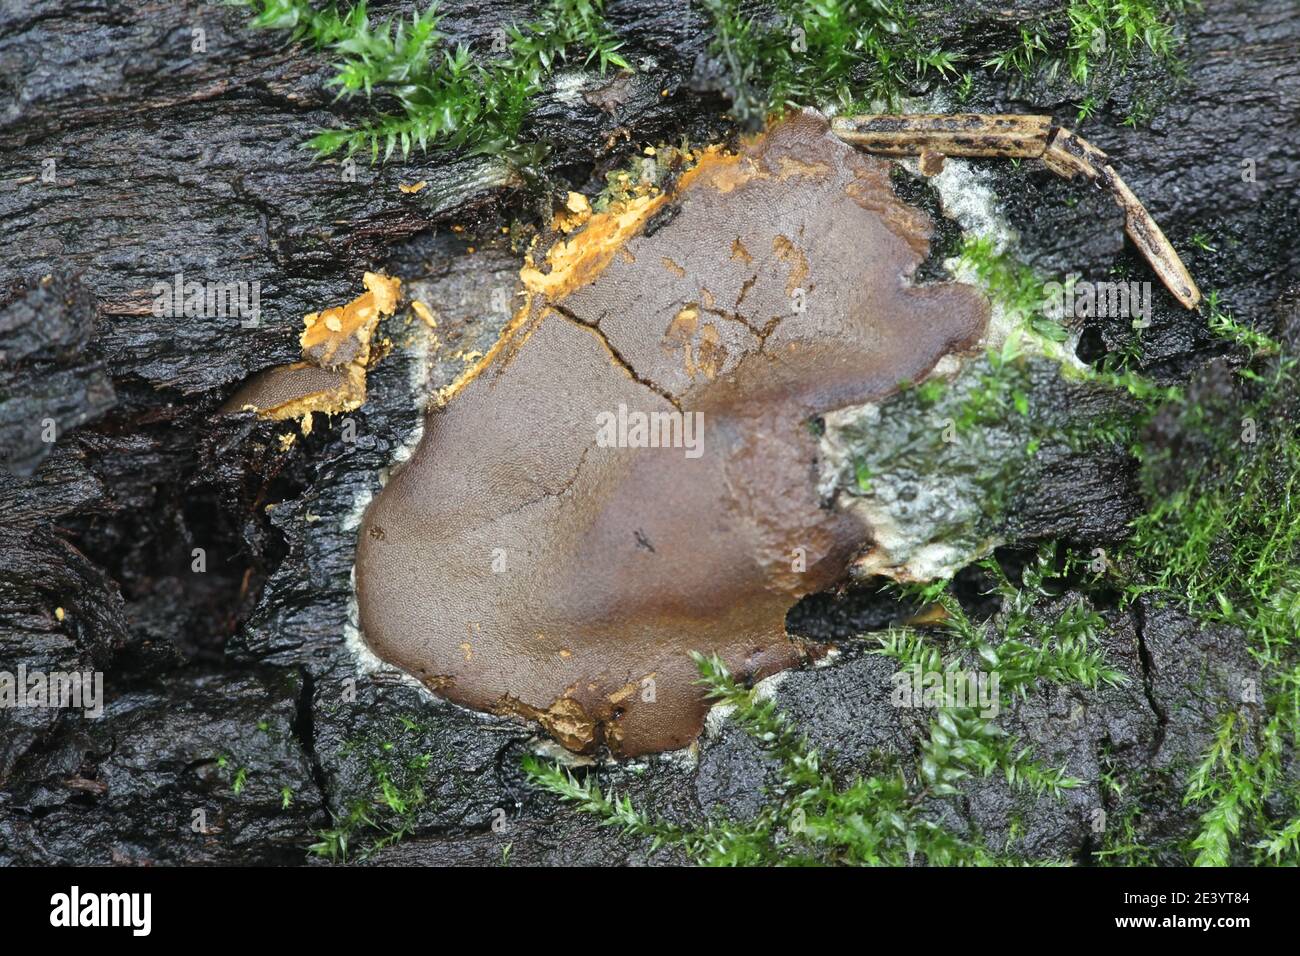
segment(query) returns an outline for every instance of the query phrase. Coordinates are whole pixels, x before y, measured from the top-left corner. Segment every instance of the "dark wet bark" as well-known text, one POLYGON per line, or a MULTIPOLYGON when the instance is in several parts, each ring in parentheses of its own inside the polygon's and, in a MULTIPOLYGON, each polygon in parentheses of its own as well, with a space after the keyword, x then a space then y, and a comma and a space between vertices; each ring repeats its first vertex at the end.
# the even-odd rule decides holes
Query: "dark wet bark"
MULTIPOLYGON (((731 131, 701 12, 671 0, 609 1, 609 20, 639 71, 634 77, 588 77, 575 97, 550 90, 536 106, 527 134, 552 144, 536 175, 484 157, 432 154, 343 175, 338 162, 314 163, 300 144, 350 113, 324 89, 329 60, 243 26, 244 14, 221 6, 101 2, 4 4, 0 18, 0 202, 0 454, 10 473, 0 474, 0 669, 105 669, 108 707, 98 722, 63 710, 0 710, 0 862, 301 861, 316 832, 376 792, 375 756, 396 751, 395 764, 429 754, 413 836, 379 857, 396 862, 498 862, 506 842, 518 862, 643 862, 642 851, 527 791, 516 767, 530 728, 430 701, 404 684, 362 676, 345 644, 357 508, 419 424, 414 381, 445 385, 462 365, 443 352, 427 370, 400 348, 374 368, 352 441, 335 425, 282 448, 283 426, 212 414, 248 374, 296 358, 303 313, 352 299, 367 268, 388 268, 443 305, 442 340, 463 352, 488 346, 502 322, 477 299, 485 287, 512 286, 518 258, 494 234, 548 206, 547 189, 590 188, 638 143, 719 138, 731 131), (154 317, 152 285, 180 273, 193 280, 261 282, 261 320, 154 317), (190 51, 194 27, 205 30, 207 53, 190 51), (411 195, 396 187, 423 179, 430 186, 411 195)), ((1189 24, 1187 85, 1158 108, 1150 127, 1124 128, 1121 112, 1137 81, 1117 84, 1118 107, 1085 126, 1176 244, 1204 290, 1219 289, 1241 317, 1265 327, 1296 272, 1300 227, 1300 19, 1287 1, 1212 0, 1189 24), (1217 252, 1189 250, 1186 239, 1199 231, 1217 252), (1255 162, 1256 183, 1241 180, 1242 160, 1255 162)), ((1085 810, 1100 800, 1098 753, 1152 773, 1145 820, 1155 843, 1187 823, 1177 776, 1209 739, 1201 674, 1230 682, 1250 667, 1236 634, 1203 631, 1171 611, 1110 612, 1112 651, 1133 680, 1125 689, 1075 693, 1088 717, 1072 720, 1073 702, 1044 694, 1015 714, 1049 761, 1058 754, 1090 787, 1065 805, 1029 801, 1024 852, 1069 857, 1089 846, 1085 810)), ((846 768, 869 768, 872 752, 909 753, 922 728, 889 707, 882 661, 848 653, 840 666, 790 675, 780 694, 815 737, 842 751, 846 768)), ((1030 169, 998 172, 1027 260, 1054 271, 1142 268, 1116 217, 1089 199, 1066 205, 1070 186, 1030 169)), ((1051 460, 1016 529, 1022 537, 1113 542, 1139 506, 1126 460, 1051 460)), ((664 764, 629 784, 635 799, 676 819, 713 808, 744 816, 765 773, 749 742, 733 729, 703 742, 698 772, 664 764)), ((1162 297, 1144 343, 1148 371, 1178 381, 1218 351, 1200 319, 1162 297)), ((935 5, 923 20, 936 37, 996 50, 1016 31, 1006 8, 1040 8, 1030 3, 965 5, 959 22, 935 5)), ((980 82, 973 108, 1073 114, 1067 93, 1055 87, 1009 91, 980 82)), ((446 26, 480 44, 527 3, 460 3, 446 26)), ((984 784, 956 823, 996 834, 1016 801, 995 781, 984 784)), ((1084 336, 1094 355, 1124 343, 1123 324, 1098 322, 1084 336)), ((806 627, 813 634, 834 616, 829 608, 806 627)))

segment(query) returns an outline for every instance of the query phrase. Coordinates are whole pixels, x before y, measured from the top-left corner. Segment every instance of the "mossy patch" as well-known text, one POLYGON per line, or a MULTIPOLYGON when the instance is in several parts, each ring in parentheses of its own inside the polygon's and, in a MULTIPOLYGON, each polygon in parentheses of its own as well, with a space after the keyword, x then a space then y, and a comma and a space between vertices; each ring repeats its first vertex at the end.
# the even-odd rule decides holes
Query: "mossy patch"
MULTIPOLYGON (((1013 790, 1036 799, 1056 799, 1082 783, 1059 768, 1047 766, 975 707, 939 707, 913 760, 883 758, 878 773, 848 778, 834 769, 834 758, 815 749, 769 695, 737 683, 716 658, 696 657, 703 687, 779 766, 778 780, 758 813, 746 821, 714 819, 695 827, 674 824, 640 812, 626 796, 602 789, 593 770, 580 778, 556 764, 529 755, 523 765, 534 784, 635 837, 683 850, 692 861, 707 865, 913 865, 982 865, 1023 862, 1066 863, 1062 860, 1028 861, 988 848, 981 833, 958 834, 940 822, 944 803, 961 800, 967 781, 999 774, 1013 790)), ((902 671, 942 672, 974 665, 995 668, 1007 675, 999 689, 1003 705, 1042 682, 1090 686, 1121 681, 1094 642, 1101 619, 1084 605, 1069 605, 1058 616, 1044 617, 1034 609, 1042 593, 1034 587, 1055 574, 1045 552, 1024 591, 1011 586, 992 561, 986 564, 1010 599, 1006 612, 997 621, 978 625, 941 586, 919 588, 914 596, 940 601, 946 619, 938 633, 899 628, 878 636, 876 653, 895 660, 902 671)))
POLYGON ((1232 346, 1230 361, 1211 364, 1194 379, 1183 401, 1169 405, 1151 420, 1139 448, 1151 509, 1138 520, 1120 566, 1128 600, 1146 596, 1184 607, 1204 623, 1234 627, 1244 633, 1263 677, 1261 686, 1242 685, 1236 706, 1221 713, 1212 745, 1190 778, 1184 800, 1203 809, 1198 831, 1189 838, 1188 850, 1196 864, 1294 863, 1300 860, 1300 789, 1285 771, 1286 754, 1300 736, 1300 658, 1295 637, 1300 620, 1300 501, 1295 493, 1300 467, 1300 442, 1295 429, 1300 403, 1293 346, 1236 320, 1213 295, 1208 299, 1210 328, 1232 346), (1258 733, 1244 715, 1253 707, 1263 707, 1258 733))
POLYGON ((414 146, 424 150, 431 146, 466 147, 482 153, 507 153, 519 146, 520 130, 531 101, 557 66, 574 60, 600 68, 631 69, 603 22, 603 0, 548 0, 534 21, 503 27, 493 56, 475 55, 465 43, 452 48, 441 29, 442 15, 435 2, 407 21, 397 18, 373 24, 363 0, 342 11, 334 6, 317 10, 306 0, 240 0, 255 12, 252 27, 290 31, 293 38, 339 58, 331 83, 345 99, 363 95, 368 102, 377 91, 396 98, 401 112, 379 113, 356 128, 322 131, 308 143, 319 155, 368 151, 373 161, 399 150, 404 158, 414 146))

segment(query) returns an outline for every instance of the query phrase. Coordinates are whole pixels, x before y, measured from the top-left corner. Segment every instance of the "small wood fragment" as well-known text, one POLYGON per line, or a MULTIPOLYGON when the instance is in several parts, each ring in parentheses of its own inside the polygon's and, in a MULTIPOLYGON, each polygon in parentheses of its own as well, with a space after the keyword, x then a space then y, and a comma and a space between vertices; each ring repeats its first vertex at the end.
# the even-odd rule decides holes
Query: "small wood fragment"
POLYGON ((924 149, 931 149, 949 156, 985 157, 990 156, 1037 158, 1044 153, 1052 126, 1051 117, 1031 115, 937 114, 917 114, 908 116, 874 115, 835 118, 832 125, 833 132, 841 139, 872 152, 888 155, 917 155, 924 149))
POLYGON ((1110 178, 1110 184, 1118 204, 1125 213, 1126 231, 1170 292, 1187 309, 1195 309, 1202 298, 1199 290, 1177 253, 1149 213, 1119 176, 1109 165, 1106 169, 1110 178))
POLYGON ((1152 217, 1111 166, 1108 155, 1067 128, 1053 124, 1050 116, 1028 115, 939 114, 879 115, 836 117, 831 128, 837 137, 870 152, 893 156, 919 156, 922 174, 932 176, 942 169, 943 156, 1041 158, 1049 170, 1067 179, 1083 176, 1109 189, 1125 214, 1127 232, 1171 294, 1187 309, 1196 309, 1202 296, 1182 261, 1152 217))

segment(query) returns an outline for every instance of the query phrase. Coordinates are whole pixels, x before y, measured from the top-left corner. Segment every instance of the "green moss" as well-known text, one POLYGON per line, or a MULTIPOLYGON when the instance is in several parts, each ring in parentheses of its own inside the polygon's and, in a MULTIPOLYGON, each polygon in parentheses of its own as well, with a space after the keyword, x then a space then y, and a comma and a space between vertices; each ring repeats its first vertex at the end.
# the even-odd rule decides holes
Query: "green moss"
MULTIPOLYGON (((1081 562, 1068 553, 1063 564, 1058 561, 1058 547, 1053 541, 1042 544, 1034 558, 1023 569, 1019 586, 1011 581, 995 558, 985 558, 975 564, 992 584, 986 594, 1000 597, 1000 609, 993 620, 978 624, 968 616, 952 592, 950 580, 894 585, 901 597, 913 603, 943 610, 943 623, 937 632, 946 650, 964 651, 998 671, 1002 690, 1010 697, 1026 695, 1028 690, 1043 683, 1091 688, 1128 682, 1122 673, 1106 664, 1106 656, 1096 641, 1106 627, 1100 614, 1080 598, 1046 608, 1043 601, 1069 579, 1081 562)), ((883 653, 908 666, 935 663, 933 637, 905 629, 891 632, 880 639, 883 653)))
MULTIPOLYGON (((737 685, 717 658, 696 657, 702 683, 712 700, 732 707, 731 719, 777 760, 781 776, 767 803, 752 821, 711 820, 695 828, 668 823, 639 812, 627 796, 603 791, 590 774, 582 780, 555 764, 530 755, 523 765, 534 784, 654 847, 675 846, 696 862, 708 865, 908 864, 918 861, 934 865, 981 865, 1027 861, 989 850, 980 834, 959 837, 935 821, 935 801, 961 801, 966 780, 998 774, 1016 791, 1053 799, 1082 782, 1034 760, 1028 748, 970 707, 939 707, 912 763, 887 765, 875 775, 844 780, 829 757, 818 752, 772 700, 760 700, 752 689, 737 685)), ((1075 604, 1047 617, 1035 608, 1042 591, 1016 589, 988 562, 1011 601, 999 625, 971 621, 941 582, 904 588, 911 597, 940 601, 949 617, 939 636, 900 628, 879 636, 876 653, 895 659, 902 668, 937 672, 981 663, 1003 675, 1000 691, 1003 705, 1042 682, 1091 686, 1122 681, 1091 642, 1101 626, 1096 613, 1075 604)), ((1038 568, 1026 576, 1036 587, 1054 573, 1045 550, 1038 568)))
POLYGON ((755 125, 769 113, 791 106, 835 104, 846 109, 882 101, 893 106, 912 85, 926 78, 955 77, 958 54, 923 44, 916 18, 897 0, 774 0, 771 17, 761 20, 745 12, 751 8, 739 0, 700 0, 712 20, 715 38, 714 52, 726 68, 733 115, 746 124, 755 125))
POLYGON ((996 70, 1014 72, 1026 77, 1041 70, 1053 78, 1063 69, 1072 81, 1088 90, 1100 63, 1113 67, 1127 66, 1142 48, 1174 69, 1178 66, 1177 53, 1178 43, 1171 24, 1172 18, 1199 4, 1185 0, 1071 0, 1068 4, 1021 28, 1018 42, 989 58, 984 64, 996 70))
POLYGON ((1046 29, 1041 23, 1030 26, 1020 26, 1018 41, 988 59, 984 65, 998 71, 1007 71, 1029 76, 1046 57, 1048 52, 1046 29))
POLYGON ((580 62, 606 68, 631 69, 602 21, 603 0, 549 0, 535 21, 505 30, 503 55, 495 58, 476 57, 465 44, 450 49, 447 36, 438 29, 442 17, 435 2, 408 22, 400 19, 371 23, 364 0, 340 12, 336 6, 317 10, 306 0, 235 0, 255 11, 252 27, 290 31, 293 38, 340 57, 331 83, 343 99, 363 95, 368 101, 377 90, 396 99, 402 112, 379 114, 355 128, 320 132, 308 143, 320 155, 370 151, 372 162, 399 149, 405 158, 413 147, 465 146, 482 153, 501 153, 519 146, 519 134, 530 101, 556 67, 587 52, 580 62))
POLYGON ((1205 623, 1241 629, 1264 680, 1259 692, 1265 714, 1256 732, 1236 709, 1222 713, 1212 745, 1190 777, 1185 802, 1203 809, 1198 830, 1188 842, 1188 850, 1198 864, 1225 865, 1249 855, 1255 862, 1300 863, 1296 837, 1300 832, 1300 792, 1282 773, 1282 753, 1300 739, 1300 652, 1295 641, 1300 618, 1300 443, 1294 424, 1300 404, 1295 360, 1278 341, 1237 321, 1213 292, 1207 299, 1210 329, 1238 352, 1244 364, 1235 374, 1239 385, 1231 395, 1207 394, 1172 404, 1167 427, 1183 437, 1180 453, 1154 446, 1140 449, 1150 509, 1135 523, 1133 535, 1121 559, 1128 601, 1143 595, 1181 605, 1205 623), (1276 820, 1269 804, 1287 806, 1290 817, 1276 820))
MULTIPOLYGON (((1067 332, 1062 326, 1044 315, 1044 306, 1047 299, 1044 279, 1005 250, 1000 250, 992 237, 969 235, 964 238, 959 258, 959 272, 963 266, 972 271, 987 294, 1009 314, 1016 326, 1026 328, 1043 342, 1062 343, 1068 338, 1067 332)), ((1056 350, 1044 348, 1045 354, 1054 354, 1056 350)))
POLYGON ((957 82, 953 89, 954 96, 959 104, 965 104, 972 96, 974 92, 974 88, 975 74, 970 71, 966 71, 957 82))
MULTIPOLYGON (((241 795, 246 787, 250 773, 247 767, 238 766, 230 779, 231 792, 236 796, 241 795)), ((216 762, 217 767, 222 770, 229 770, 233 759, 230 755, 222 754, 217 757, 216 762)))
MULTIPOLYGON (((369 152, 373 160, 415 148, 464 147, 487 153, 510 155, 530 145, 520 139, 529 104, 560 63, 580 63, 600 69, 631 69, 603 18, 603 0, 547 0, 531 22, 507 28, 487 56, 448 42, 436 3, 410 18, 371 22, 365 3, 316 9, 309 0, 227 0, 253 11, 253 27, 288 31, 294 40, 339 57, 331 83, 343 98, 381 94, 396 101, 401 110, 377 114, 354 128, 321 131, 309 143, 320 154, 369 152)), ((722 68, 733 115, 747 126, 758 126, 770 113, 806 105, 850 111, 895 110, 906 96, 926 90, 933 82, 954 81, 954 97, 962 104, 973 95, 976 76, 970 69, 959 75, 958 64, 971 58, 964 50, 937 46, 926 24, 901 0, 774 0, 758 5, 739 0, 698 0, 712 21, 714 54, 722 68)), ((1170 20, 1190 5, 1182 0, 1072 0, 1067 6, 1019 27, 1019 41, 984 62, 983 68, 1026 76, 1042 71, 1054 77, 1061 68, 1084 90, 1078 117, 1084 119, 1105 101, 1109 91, 1093 82, 1100 60, 1108 76, 1119 74, 1142 49, 1176 69, 1176 39, 1170 20)), ((1129 105, 1131 120, 1149 114, 1149 104, 1139 95, 1129 105)))
POLYGON ((1154 110, 1152 99, 1165 99, 1185 69, 1179 57, 1180 40, 1174 29, 1175 19, 1200 5, 1198 0, 1072 0, 1019 27, 1019 39, 985 60, 983 66, 1027 80, 1067 81, 1078 94, 1076 121, 1082 124, 1107 102, 1121 80, 1130 80, 1124 99, 1127 103, 1124 124, 1135 127, 1148 122, 1154 110), (1159 67, 1144 70, 1143 59, 1159 67))
MULTIPOLYGON (((334 819, 333 826, 317 833, 317 842, 309 847, 309 852, 333 862, 346 862, 355 855, 363 860, 379 850, 399 842, 416 829, 418 812, 427 804, 424 782, 432 761, 431 754, 416 754, 403 761, 394 760, 391 754, 398 748, 394 741, 382 741, 377 748, 379 752, 368 760, 373 788, 370 797, 354 801, 343 815, 334 819)), ((409 737, 416 741, 422 737, 426 729, 412 718, 402 716, 401 722, 409 737)))
POLYGON ((855 483, 857 490, 864 494, 869 494, 871 490, 871 484, 872 476, 870 467, 866 461, 859 459, 855 461, 855 483))
MULTIPOLYGON (((1110 355, 1101 370, 1080 365, 1067 345, 1070 335, 1063 325, 1046 315, 1047 280, 997 245, 991 237, 970 235, 964 237, 956 269, 958 276, 972 276, 1002 313, 1011 331, 999 354, 1004 371, 1021 352, 1038 353, 1059 363, 1061 374, 1069 380, 1086 382, 1125 393, 1134 403, 1100 416, 1062 422, 1046 422, 1034 416, 1034 432, 1028 443, 1032 452, 1052 437, 1052 429, 1075 451, 1098 445, 1119 445, 1139 454, 1137 435, 1163 405, 1184 399, 1178 387, 1161 385, 1135 370, 1137 352, 1110 355)), ((985 376, 985 392, 965 414, 979 423, 995 425, 1010 406, 1020 415, 1030 414, 1025 381, 1016 381, 1005 373, 999 376, 985 376)), ((1217 316, 1214 294, 1207 301, 1212 313, 1212 323, 1230 321, 1217 316)), ((1071 278, 1059 286, 1068 289, 1071 278)))

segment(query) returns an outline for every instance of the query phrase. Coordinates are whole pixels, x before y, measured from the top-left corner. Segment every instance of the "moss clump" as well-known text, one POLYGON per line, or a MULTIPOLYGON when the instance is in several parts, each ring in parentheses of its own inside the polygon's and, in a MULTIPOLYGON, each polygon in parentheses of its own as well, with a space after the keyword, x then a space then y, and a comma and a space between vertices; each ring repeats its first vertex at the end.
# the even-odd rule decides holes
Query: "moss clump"
POLYGON ((1039 349, 1060 361, 1066 354, 1056 346, 1066 341, 1069 335, 1063 326, 1043 314, 1046 300, 1045 280, 998 245, 992 237, 972 235, 963 240, 956 271, 971 273, 993 301, 1003 310, 1014 327, 1023 328, 1034 336, 1039 349))
POLYGON ((1184 69, 1178 55, 1181 40, 1175 30, 1174 19, 1199 6, 1198 0, 1072 0, 1019 27, 1017 40, 986 58, 983 65, 997 72, 1012 73, 1022 80, 1067 81, 1077 94, 1079 123, 1093 115, 1117 90, 1144 58, 1161 68, 1154 75, 1139 78, 1127 100, 1126 125, 1137 126, 1149 120, 1152 109, 1151 99, 1164 73, 1177 78, 1184 69))
POLYGON ((1210 366, 1189 388, 1186 398, 1165 408, 1146 431, 1140 453, 1150 508, 1137 522, 1121 563, 1128 600, 1144 596, 1184 606, 1202 622, 1241 629, 1264 678, 1255 701, 1243 700, 1241 706, 1264 706, 1258 731, 1237 709, 1221 714, 1212 744, 1188 782, 1184 801, 1204 811, 1187 847, 1196 864, 1217 865, 1241 862, 1300 863, 1300 788, 1284 774, 1284 756, 1300 737, 1300 546, 1300 440, 1294 428, 1300 409, 1296 359, 1285 344, 1237 321, 1213 293, 1208 299, 1210 328, 1232 348, 1235 371, 1225 362, 1210 366))
POLYGON ((758 125, 767 114, 790 106, 838 104, 842 109, 879 100, 894 104, 909 87, 928 77, 956 77, 957 54, 922 44, 916 19, 899 0, 776 0, 768 18, 749 15, 750 5, 737 0, 701 0, 713 23, 715 38, 713 51, 725 70, 724 86, 732 101, 732 115, 747 125, 758 125))
POLYGON ((1102 64, 1109 67, 1127 65, 1142 48, 1172 66, 1177 66, 1178 41, 1170 19, 1200 4, 1193 0, 1071 0, 1068 4, 1020 28, 1018 42, 989 58, 985 65, 998 70, 1011 70, 1026 76, 1041 69, 1054 76, 1063 69, 1076 84, 1086 88, 1102 64))
POLYGON ((397 19, 373 24, 363 0, 342 11, 334 6, 317 11, 307 0, 236 0, 255 11, 252 27, 291 31, 293 38, 340 57, 336 74, 329 82, 347 99, 363 93, 368 101, 377 90, 396 99, 402 111, 379 114, 355 129, 321 131, 308 144, 321 155, 368 150, 375 161, 382 146, 385 160, 399 147, 404 158, 416 146, 425 151, 430 145, 469 147, 480 153, 499 154, 518 147, 520 130, 530 102, 556 67, 587 51, 583 63, 630 70, 603 21, 603 0, 549 0, 535 21, 503 30, 501 55, 494 58, 477 58, 464 43, 452 49, 440 29, 441 15, 435 2, 408 22, 397 19))
MULTIPOLYGON (((1178 66, 1173 18, 1195 4, 1187 0, 1077 0, 1019 27, 1019 39, 999 52, 944 48, 903 0, 774 0, 758 5, 738 0, 699 0, 712 23, 716 80, 732 102, 732 115, 752 129, 771 113, 806 105, 847 110, 896 109, 905 96, 921 92, 935 81, 953 81, 957 102, 969 101, 975 86, 975 70, 958 71, 963 60, 979 64, 989 76, 1006 70, 1025 78, 1042 74, 1050 81, 1063 71, 1079 91, 1081 120, 1103 104, 1141 51, 1173 72, 1178 66)), ((322 131, 309 142, 320 155, 369 151, 373 160, 417 147, 467 147, 480 152, 535 159, 538 145, 521 142, 521 131, 531 101, 560 63, 573 62, 605 69, 631 69, 603 18, 603 0, 546 0, 533 21, 505 28, 485 56, 462 44, 451 47, 436 3, 407 20, 370 21, 365 2, 317 9, 307 0, 228 0, 253 11, 253 27, 289 31, 294 39, 340 58, 331 83, 342 97, 384 95, 401 108, 379 113, 355 128, 322 131)), ((1126 100, 1132 122, 1143 122, 1152 110, 1146 94, 1134 92, 1126 100)))
MULTIPOLYGON (((1178 74, 1181 70, 1174 19, 1199 4, 1192 0, 1073 0, 1019 24, 1014 41, 998 50, 947 48, 936 42, 911 5, 894 0, 776 0, 758 6, 738 0, 700 0, 714 22, 714 54, 724 74, 723 87, 733 101, 733 114, 744 123, 756 124, 769 112, 796 105, 833 106, 842 110, 896 109, 904 97, 924 90, 932 81, 956 81, 951 91, 959 104, 970 100, 977 76, 973 70, 958 71, 962 62, 976 63, 991 74, 1012 73, 1019 79, 1067 80, 1078 93, 1080 121, 1093 113, 1116 92, 1120 81, 1143 56, 1161 68, 1152 74, 1178 74)), ((1135 89, 1127 104, 1132 122, 1144 122, 1152 109, 1147 95, 1135 89)))

